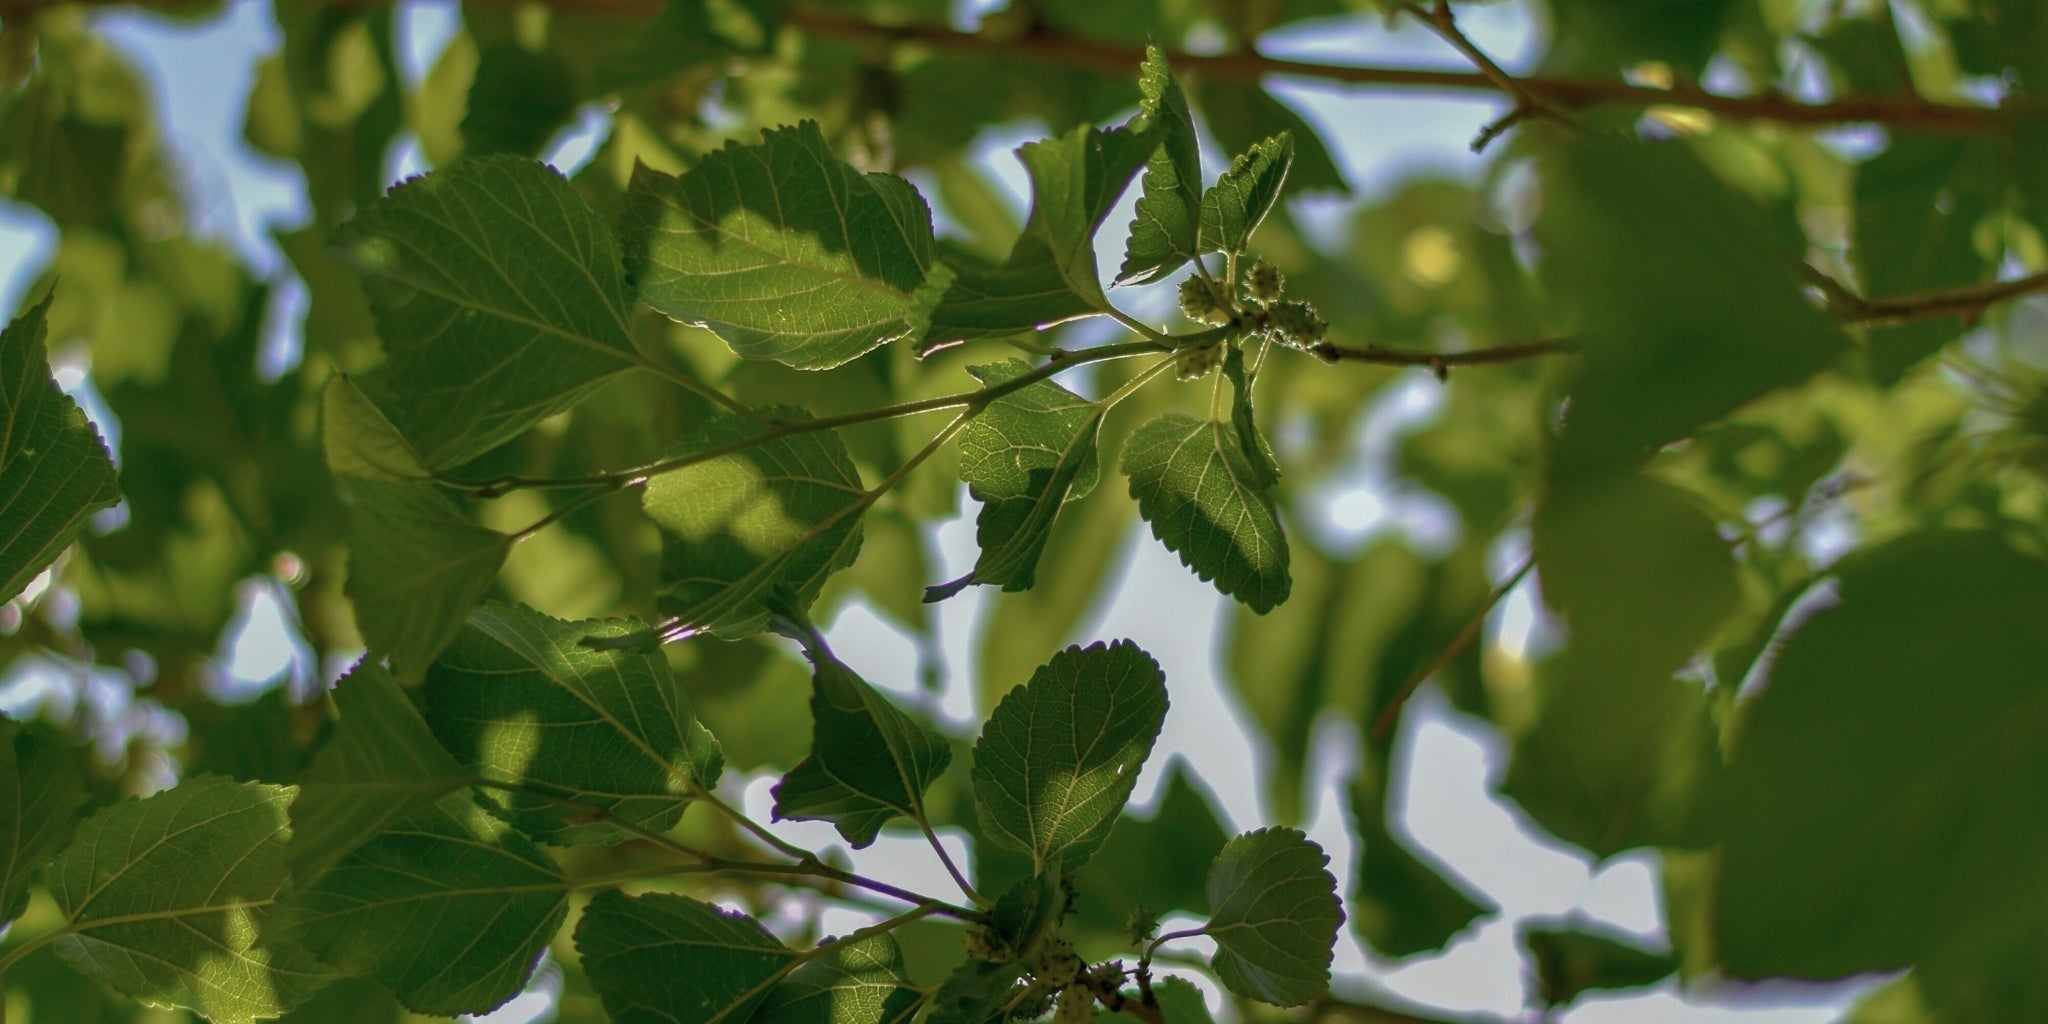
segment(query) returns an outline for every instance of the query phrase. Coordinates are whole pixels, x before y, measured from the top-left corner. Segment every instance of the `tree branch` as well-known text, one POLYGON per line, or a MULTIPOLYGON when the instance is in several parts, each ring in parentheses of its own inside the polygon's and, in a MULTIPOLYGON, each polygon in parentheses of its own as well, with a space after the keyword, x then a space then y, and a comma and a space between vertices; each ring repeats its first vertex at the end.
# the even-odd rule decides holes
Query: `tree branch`
POLYGON ((1954 316, 1960 317, 1966 327, 1973 325, 1990 305, 2048 291, 2048 271, 2006 281, 1936 290, 1872 300, 1860 297, 1838 281, 1808 266, 1807 275, 1831 309, 1847 323, 1854 326, 1888 326, 1917 320, 1954 316))
POLYGON ((1578 344, 1570 339, 1553 339, 1534 342, 1520 343, 1449 353, 1378 345, 1346 346, 1323 341, 1307 350, 1327 363, 1356 362, 1398 366, 1422 366, 1428 368, 1442 381, 1452 367, 1509 363, 1550 355, 1578 352, 1578 344))
POLYGON ((1513 99, 1514 104, 1509 113, 1483 127, 1471 144, 1472 151, 1479 152, 1515 124, 1532 117, 1545 117, 1569 125, 1572 119, 1548 105, 1483 51, 1459 28, 1448 0, 1435 0, 1427 9, 1418 4, 1404 4, 1394 9, 1409 14, 1466 57, 1489 82, 1513 99))

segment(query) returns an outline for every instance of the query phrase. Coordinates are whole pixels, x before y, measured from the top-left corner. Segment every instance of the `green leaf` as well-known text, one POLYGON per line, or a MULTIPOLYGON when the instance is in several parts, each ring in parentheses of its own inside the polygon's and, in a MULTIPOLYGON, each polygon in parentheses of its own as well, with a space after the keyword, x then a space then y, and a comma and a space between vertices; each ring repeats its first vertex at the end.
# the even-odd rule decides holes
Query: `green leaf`
POLYGON ((1143 97, 1133 128, 1141 132, 1158 132, 1158 147, 1150 156, 1130 232, 1125 259, 1116 281, 1120 284, 1149 281, 1174 271, 1198 254, 1197 244, 1202 203, 1202 179, 1199 158, 1199 143, 1188 102, 1172 74, 1163 51, 1148 44, 1138 83, 1143 97))
POLYGON ((43 347, 51 295, 47 296, 0 331, 0 601, 12 600, 68 546, 96 511, 113 506, 121 497, 115 469, 100 436, 76 403, 55 386, 43 347))
POLYGON ((904 968, 901 953, 892 935, 883 932, 860 941, 833 945, 828 952, 802 964, 771 989, 765 1001, 748 1017, 749 1024, 898 1024, 908 1018, 920 1001, 904 968))
MULTIPOLYGON (((524 606, 494 603, 481 606, 428 672, 424 687, 429 725, 442 744, 483 779, 526 788, 602 810, 650 831, 665 832, 673 828, 696 793, 714 786, 723 766, 716 740, 699 725, 659 648, 592 649, 583 640, 633 635, 643 628, 632 620, 570 622, 552 618, 524 606)), ((578 821, 588 813, 533 795, 487 790, 480 797, 528 835, 554 845, 623 842, 635 834, 610 823, 578 821)))
POLYGON ((1183 759, 1173 758, 1165 768, 1156 810, 1146 819, 1126 813, 1117 822, 1100 848, 1072 875, 1077 895, 1072 919, 1110 935, 1123 935, 1134 912, 1162 915, 1177 911, 1201 914, 1207 910, 1206 881, 1209 868, 1230 837, 1219 819, 1212 795, 1197 781, 1183 759))
POLYGON ((1192 982, 1178 977, 1167 977, 1153 984, 1153 993, 1166 1024, 1215 1024, 1203 994, 1192 982))
MULTIPOLYGON (((1036 567, 1061 506, 1092 491, 1098 475, 1097 443, 1105 408, 1049 381, 1040 381, 997 399, 972 420, 961 436, 960 476, 983 507, 977 519, 977 538, 981 551, 973 571, 957 580, 927 588, 925 601, 943 600, 976 583, 1000 584, 1008 592, 1032 587, 1036 567)), ((1015 380, 1032 369, 1020 359, 970 368, 970 372, 987 387, 1015 380)))
POLYGON ((1256 483, 1259 471, 1246 457, 1235 435, 1218 422, 1167 413, 1138 428, 1126 442, 1123 465, 1131 493, 1156 536, 1203 579, 1213 581, 1218 589, 1263 614, 1285 600, 1290 588, 1287 543, 1269 496, 1256 483))
POLYGON ((1281 469, 1269 445, 1257 426, 1253 400, 1254 373, 1246 368, 1243 347, 1231 346, 1225 354, 1222 370, 1233 391, 1232 425, 1243 459, 1253 468, 1252 484, 1257 489, 1264 490, 1278 483, 1281 476, 1281 469))
POLYGON ((394 823, 468 785, 471 777, 437 742, 409 698, 382 668, 361 662, 337 684, 331 696, 340 721, 305 770, 297 796, 290 808, 293 838, 288 857, 299 883, 306 884, 351 850, 376 837, 394 823))
MULTIPOLYGON (((1980 283, 1997 268, 1976 246, 1978 227, 2000 207, 2006 184, 2008 144, 1901 134, 1879 155, 1855 168, 1855 258, 1864 294, 1876 298, 1980 283)), ((1918 361, 1964 334, 1960 321, 1946 317, 1873 329, 1869 337, 1871 367, 1879 382, 1894 384, 1918 361)))
POLYGON ((954 268, 934 275, 919 298, 918 326, 922 346, 929 347, 948 342, 1017 334, 1107 311, 1109 303, 1102 289, 1094 251, 1094 235, 1114 202, 1157 145, 1154 136, 1125 129, 1099 130, 1083 125, 1057 138, 1028 144, 1018 149, 1033 186, 1033 208, 1022 233, 1005 262, 994 269, 954 268))
POLYGON ((1720 46, 1722 30, 1737 0, 1664 0, 1653 5, 1612 2, 1608 0, 1555 0, 1552 6, 1555 22, 1552 48, 1543 61, 1544 70, 1607 75, 1651 61, 1672 65, 1687 77, 1697 77, 1720 46))
POLYGON ((1161 729, 1168 703, 1163 674, 1153 658, 1128 641, 1063 650, 1003 699, 991 715, 975 747, 972 776, 979 820, 987 837, 1033 855, 1035 874, 1056 865, 1075 866, 1087 860, 1103 843, 1128 800, 1140 770, 1161 729))
POLYGON ((552 137, 574 117, 578 99, 573 70, 558 52, 530 49, 513 41, 488 46, 479 55, 461 128, 464 139, 463 157, 472 158, 505 152, 529 158, 538 156, 552 137))
MULTIPOLYGON (((644 489, 643 508, 664 532, 662 607, 676 616, 679 630, 711 630, 729 638, 758 632, 767 621, 766 601, 801 610, 815 599, 827 576, 853 563, 861 544, 860 516, 870 501, 844 444, 834 431, 812 431, 742 447, 765 428, 739 416, 719 416, 671 451, 676 456, 731 449, 728 453, 654 476, 644 489)), ((800 418, 796 410, 770 410, 783 418, 800 418)))
POLYGON ((453 793, 407 817, 345 857, 311 886, 292 895, 286 911, 295 935, 327 963, 348 973, 366 973, 388 987, 414 1012, 443 1016, 490 1011, 518 994, 566 915, 569 881, 541 849, 480 808, 466 793, 453 793))
POLYGON ((322 391, 322 438, 327 467, 338 478, 396 481, 417 481, 429 479, 431 474, 421 462, 418 453, 377 406, 345 375, 337 374, 329 378, 322 391))
POLYGON ((1350 187, 1320 134, 1293 109, 1258 84, 1215 78, 1199 81, 1195 90, 1197 103, 1224 152, 1246 153, 1262 141, 1283 132, 1292 136, 1296 145, 1295 161, 1284 187, 1291 194, 1311 191, 1344 193, 1350 187))
POLYGON ((776 820, 830 820, 855 849, 871 845, 883 824, 898 815, 922 820, 922 795, 943 772, 952 755, 946 739, 901 710, 813 639, 805 651, 813 663, 813 751, 774 786, 776 820))
POLYGON ((402 680, 417 680, 438 652, 452 639, 470 610, 489 593, 511 548, 512 537, 476 525, 433 483, 359 479, 348 483, 354 500, 350 527, 349 570, 345 589, 354 606, 359 628, 371 653, 388 657, 394 674, 402 680))
POLYGON ((1578 314, 1583 354, 1554 461, 1572 472, 1639 461, 1659 446, 1678 440, 1771 390, 1800 383, 1833 362, 1848 346, 1840 329, 1804 297, 1790 274, 1801 253, 1779 253, 1756 208, 1719 181, 1681 142, 1638 142, 1592 132, 1565 139, 1545 137, 1539 149, 1544 208, 1535 230, 1545 254, 1541 269, 1555 297, 1578 314))
POLYGON ((60 955, 81 972, 147 1004, 190 1007, 223 1024, 240 1024, 279 1015, 332 978, 300 948, 278 941, 272 933, 272 908, 289 879, 284 857, 290 830, 285 820, 291 789, 208 776, 189 780, 148 798, 126 801, 104 809, 81 825, 71 846, 49 865, 44 880, 70 931, 56 943, 60 955))
POLYGON ((467 160, 400 185, 337 232, 336 241, 363 273, 390 362, 376 380, 395 399, 383 405, 429 467, 443 468, 465 462, 583 400, 603 381, 638 364, 629 326, 632 302, 612 232, 557 172, 531 160, 504 155, 467 160))
POLYGON ((1476 919, 1499 909, 1494 902, 1445 876, 1446 869, 1426 853, 1413 853, 1402 837, 1396 836, 1388 820, 1384 788, 1363 777, 1351 786, 1351 820, 1359 851, 1353 891, 1346 907, 1353 930, 1384 957, 1399 958, 1439 950, 1476 919))
POLYGON ((910 333, 911 300, 931 264, 933 239, 929 209, 910 183, 889 174, 862 174, 835 157, 815 121, 766 132, 758 146, 729 143, 679 178, 639 166, 628 190, 625 234, 629 265, 642 299, 673 318, 710 328, 744 357, 779 361, 803 369, 832 368, 910 333))
POLYGON ((1235 158, 1231 166, 1202 196, 1200 252, 1243 253, 1251 236, 1277 201, 1294 157, 1294 143, 1292 133, 1283 132, 1263 140, 1235 158))
POLYGON ((1334 879, 1326 869, 1327 855, 1298 829, 1268 828, 1241 834, 1227 845, 1212 867, 1207 888, 1212 916, 1203 930, 1218 944, 1210 963, 1225 986, 1238 995, 1284 1007, 1303 1004, 1326 991, 1337 931, 1344 919, 1334 879))
POLYGON ((958 968, 941 983, 931 999, 932 1010, 926 1019, 931 1024, 984 1024, 1001 1019, 1001 1009, 1011 995, 1025 968, 1021 962, 1007 961, 999 963, 976 959, 971 959, 958 968))
POLYGON ((0 923, 19 918, 27 905, 29 877, 56 851, 68 843, 88 797, 76 761, 61 738, 51 730, 0 717, 0 852, 0 923))
POLYGON ((1678 970, 1679 960, 1670 954, 1652 953, 1607 937, 1575 928, 1552 928, 1524 922, 1518 929, 1520 941, 1527 947, 1538 983, 1542 1005, 1560 1007, 1569 1004, 1586 991, 1642 988, 1655 984, 1678 970))
POLYGON ((750 1019, 795 954, 750 917, 686 897, 663 892, 629 897, 613 889, 595 895, 577 925, 574 941, 586 973, 616 1024, 740 1024, 750 1019))
POLYGON ((2048 873, 2035 826, 2048 812, 2048 691, 2040 684, 2048 656, 2048 565, 1987 532, 1916 533, 1843 559, 1829 603, 1797 626, 1773 659, 1765 688, 1747 709, 1715 807, 1723 854, 1711 913, 1721 962, 1729 975, 1828 978, 1908 967, 1933 973, 2000 958, 2040 930, 2039 898, 2048 893, 2048 873))

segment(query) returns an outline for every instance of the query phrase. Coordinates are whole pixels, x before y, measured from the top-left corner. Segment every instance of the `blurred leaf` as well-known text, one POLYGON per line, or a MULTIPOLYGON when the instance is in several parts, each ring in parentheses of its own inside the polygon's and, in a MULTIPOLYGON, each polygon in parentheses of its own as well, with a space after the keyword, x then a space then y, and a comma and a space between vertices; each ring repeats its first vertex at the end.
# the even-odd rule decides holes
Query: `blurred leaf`
POLYGON ((1631 989, 1649 986, 1673 974, 1679 965, 1671 955, 1652 953, 1592 932, 1570 927, 1554 928, 1525 922, 1518 930, 1520 941, 1529 951, 1543 1006, 1560 1007, 1570 1004, 1583 992, 1595 990, 1631 989))
POLYGON ((1169 413, 1140 427, 1127 441, 1123 468, 1130 481, 1130 492, 1158 538, 1203 579, 1214 582, 1218 589, 1263 614, 1286 600, 1291 585, 1286 541, 1269 496, 1256 483, 1258 472, 1245 456, 1237 438, 1220 423, 1169 413))
POLYGON ((811 754, 789 771, 773 789, 775 819, 829 820, 856 850, 872 844, 884 824, 899 815, 923 821, 923 795, 948 765, 952 754, 944 738, 902 710, 836 658, 813 635, 805 645, 814 666, 812 699, 813 735, 811 754))
POLYGON ((1910 535, 1846 558, 1836 566, 1833 601, 1798 624, 1771 664, 1768 685, 1747 713, 1715 811, 1724 850, 1713 911, 1721 960, 1731 975, 1830 978, 1902 967, 1936 958, 1965 963, 2005 947, 2038 922, 2033 895, 2048 891, 2048 875, 2029 833, 2048 774, 2039 739, 2048 715, 2038 678, 2048 655, 2048 567, 1986 533, 1939 532, 1910 535))
POLYGON ((0 599, 13 599, 64 550, 96 511, 113 506, 121 497, 115 470, 97 431, 72 399, 58 391, 44 351, 45 319, 51 300, 48 295, 0 332, 0 409, 4 409, 5 427, 0 445, 0 599))
POLYGON ((308 755, 299 722, 301 710, 287 692, 291 687, 288 677, 270 681, 274 684, 254 699, 230 705, 207 701, 191 701, 180 707, 189 731, 184 768, 187 774, 219 774, 241 781, 297 786, 308 755))
POLYGON ((95 980, 150 1004, 191 1007, 224 1024, 241 1024, 279 1015, 332 978, 301 950, 272 936, 271 909, 289 879, 284 858, 289 832, 285 817, 291 789, 210 777, 193 778, 149 798, 125 801, 100 811, 78 828, 74 842, 49 866, 45 881, 71 932, 56 943, 65 961, 95 980))
POLYGON ((395 992, 407 1009, 440 1017, 491 1011, 520 992, 565 915, 569 882, 541 849, 485 812, 465 793, 453 793, 400 819, 382 834, 349 853, 311 885, 297 890, 284 905, 294 935, 327 963, 345 972, 367 974, 395 992))
POLYGON ((1474 921, 1499 909, 1495 901, 1448 875, 1448 869, 1427 852, 1411 852, 1412 840, 1394 835, 1384 786, 1362 776, 1353 782, 1350 795, 1351 822, 1360 852, 1347 912, 1353 928, 1379 954, 1396 959, 1439 950, 1474 921))
POLYGON ((383 406, 429 467, 446 468, 472 459, 583 399, 602 381, 637 364, 629 324, 632 302, 611 228, 588 209, 558 172, 530 160, 505 155, 468 160, 401 185, 360 213, 335 238, 364 276, 390 360, 375 380, 395 398, 383 406))
POLYGON ((419 455, 386 416, 348 377, 336 374, 322 388, 322 438, 327 467, 337 478, 398 481, 429 479, 430 473, 421 463, 419 455))
POLYGON ((1306 192, 1348 192, 1350 187, 1320 134, 1297 113, 1259 85, 1212 77, 1196 84, 1196 99, 1207 124, 1226 153, 1249 154, 1263 141, 1283 133, 1293 139, 1293 163, 1283 187, 1288 195, 1306 192))
POLYGON ((348 484, 354 498, 347 591, 356 611, 357 623, 372 653, 389 657, 394 675, 402 681, 416 681, 461 627, 470 610, 488 594, 511 547, 512 537, 474 525, 434 483, 357 479, 348 484))
POLYGON ((894 175, 860 173, 834 156, 816 123, 766 132, 759 146, 729 144, 677 179, 643 167, 636 170, 630 190, 625 232, 629 266, 642 300, 678 320, 707 327, 748 358, 773 359, 803 369, 830 369, 910 332, 911 295, 923 283, 932 258, 930 212, 914 188, 894 175))
MULTIPOLYGON (((1854 254, 1865 294, 1877 298, 1979 283, 1996 269, 1977 249, 1975 237, 1979 224, 2001 207, 2005 186, 2003 147, 1971 140, 1900 135, 1883 152, 1856 169, 1854 254)), ((1913 364, 1962 335, 1961 325, 1947 317, 1873 329, 1870 338, 1872 369, 1881 382, 1894 384, 1913 364)))
POLYGON ((1278 199, 1294 157, 1293 135, 1282 132, 1253 145, 1234 159, 1230 168, 1202 196, 1200 250, 1243 253, 1251 236, 1278 199))
POLYGON ((1104 842, 1126 802, 1163 724, 1168 702, 1162 672, 1150 656, 1127 640, 1061 651, 994 709, 975 747, 973 774, 977 810, 986 836, 1032 855, 1036 874, 1058 865, 1071 867, 1086 861, 1104 842))
MULTIPOLYGON (((708 629, 728 638, 756 632, 766 623, 765 602, 774 601, 800 611, 814 601, 826 578, 854 561, 861 541, 860 517, 870 501, 846 449, 834 431, 810 431, 742 447, 767 428, 737 415, 720 415, 674 447, 673 456, 723 451, 727 453, 652 476, 645 487, 642 506, 664 533, 663 607, 676 615, 678 628, 708 629)), ((799 410, 776 409, 778 419, 803 418, 799 410)))
POLYGON ((583 641, 634 635, 643 627, 631 620, 569 622, 549 617, 524 606, 493 603, 478 608, 428 671, 425 683, 426 721, 441 744, 485 780, 533 790, 529 793, 484 789, 478 797, 528 835, 555 846, 624 842, 638 834, 607 821, 589 821, 591 807, 658 834, 673 829, 696 794, 714 787, 724 765, 716 740, 698 723, 658 649, 595 650, 583 641))
POLYGON ((1207 887, 1211 912, 1203 931, 1217 942, 1211 965, 1226 988, 1240 996, 1282 1006, 1298 1006, 1326 992, 1337 931, 1344 918, 1334 879, 1326 869, 1328 856, 1298 829, 1267 828, 1241 834, 1229 842, 1212 866, 1207 887))
POLYGON ((1549 0, 1553 21, 1552 47, 1544 62, 1545 70, 1607 74, 1646 62, 1661 62, 1690 77, 1699 75, 1720 45, 1721 34, 1736 0, 1549 0))
POLYGON ((27 905, 29 880, 45 861, 69 842, 88 798, 77 762, 62 739, 47 728, 0 717, 0 849, 6 852, 0 860, 0 923, 19 919, 27 905))
POLYGON ((505 42, 482 50, 468 94, 467 111, 460 128, 467 143, 462 154, 468 158, 506 152, 529 158, 538 156, 552 137, 575 116, 577 98, 571 70, 560 55, 505 42))
POLYGON ((612 888, 595 895, 576 927, 575 942, 583 967, 613 1018, 620 1021, 666 1021, 675 1024, 739 1024, 752 1018, 794 953, 748 916, 667 892, 628 896, 612 888))
POLYGON ((468 785, 469 776, 436 741, 416 708, 385 670, 364 662, 351 670, 331 692, 339 723, 307 767, 289 813, 294 833, 287 857, 301 885, 319 875, 343 855, 384 832, 392 824, 468 785))
POLYGON ((1142 133, 1156 133, 1159 137, 1158 147, 1148 159, 1123 265, 1117 276, 1117 284, 1146 282, 1172 273, 1196 255, 1203 196, 1198 140, 1188 102, 1172 74, 1163 51, 1148 44, 1138 83, 1144 98, 1132 127, 1142 133))
MULTIPOLYGON (((945 599, 976 583, 998 583, 1006 590, 1028 590, 1034 582, 1036 568, 1062 505, 1092 491, 1098 475, 1097 441, 1105 408, 1049 381, 1040 381, 995 400, 962 433, 960 473, 974 498, 984 503, 977 520, 977 540, 982 551, 970 575, 926 590, 926 601, 945 599)), ((1020 359, 969 368, 984 386, 997 386, 1016 379, 1032 369, 1020 359)))

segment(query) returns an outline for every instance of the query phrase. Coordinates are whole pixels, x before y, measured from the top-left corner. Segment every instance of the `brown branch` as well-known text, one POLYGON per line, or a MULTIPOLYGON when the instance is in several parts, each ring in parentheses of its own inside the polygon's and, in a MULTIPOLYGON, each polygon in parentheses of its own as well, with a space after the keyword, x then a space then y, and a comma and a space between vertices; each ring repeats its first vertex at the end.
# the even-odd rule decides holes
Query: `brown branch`
POLYGON ((1459 657, 1476 638, 1488 614, 1533 569, 1534 557, 1532 553, 1509 577, 1493 590, 1452 640, 1427 663, 1414 673, 1375 718, 1369 734, 1373 743, 1384 743, 1390 735, 1406 702, 1422 683, 1459 657))
POLYGON ((1323 341, 1307 350, 1327 363, 1355 362, 1397 366, 1421 366, 1429 368, 1440 380, 1446 379, 1452 367, 1509 363, 1550 355, 1572 353, 1578 350, 1577 343, 1569 339, 1555 339, 1446 353, 1378 345, 1346 346, 1323 341))
POLYGON ((1507 114, 1483 127, 1471 144, 1472 151, 1479 152, 1515 124, 1532 117, 1545 117, 1562 124, 1572 124, 1571 119, 1544 102, 1476 45, 1458 26, 1448 0, 1437 0, 1427 9, 1418 4, 1404 4, 1394 9, 1409 14, 1466 57, 1489 82, 1514 100, 1513 107, 1507 114))
POLYGON ((1971 326, 1993 304, 2048 291, 2048 271, 2008 281, 1959 287, 1873 300, 1860 298, 1839 283, 1815 270, 1817 284, 1830 305, 1846 323, 1856 326, 1886 326, 1918 320, 1954 316, 1960 317, 1966 327, 1971 326))

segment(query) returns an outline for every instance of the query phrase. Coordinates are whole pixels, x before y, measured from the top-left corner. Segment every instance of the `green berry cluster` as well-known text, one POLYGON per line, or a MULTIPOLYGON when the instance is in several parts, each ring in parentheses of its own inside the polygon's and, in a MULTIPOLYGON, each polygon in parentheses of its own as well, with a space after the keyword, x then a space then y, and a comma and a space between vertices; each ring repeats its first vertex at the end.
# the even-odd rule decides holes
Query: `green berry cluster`
MULTIPOLYGON (((1254 261, 1244 272, 1235 289, 1201 272, 1187 278, 1179 285, 1178 300, 1183 315, 1195 322, 1212 326, 1237 328, 1243 336, 1263 337, 1280 344, 1312 352, 1323 343, 1329 326, 1310 303, 1284 298, 1284 277, 1276 267, 1262 259, 1254 261)), ((1204 377, 1221 362, 1223 345, 1213 340, 1183 349, 1175 367, 1178 378, 1185 381, 1204 377)))

